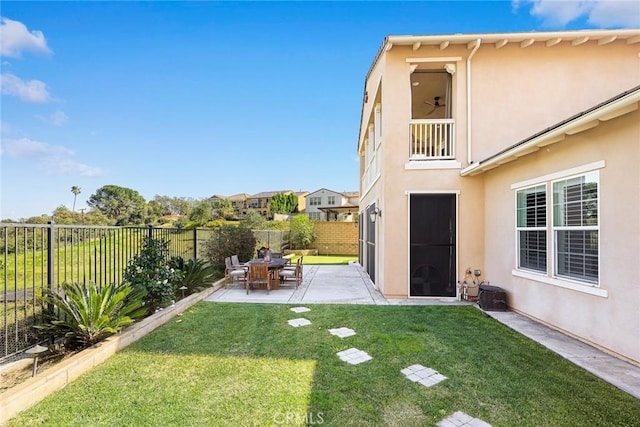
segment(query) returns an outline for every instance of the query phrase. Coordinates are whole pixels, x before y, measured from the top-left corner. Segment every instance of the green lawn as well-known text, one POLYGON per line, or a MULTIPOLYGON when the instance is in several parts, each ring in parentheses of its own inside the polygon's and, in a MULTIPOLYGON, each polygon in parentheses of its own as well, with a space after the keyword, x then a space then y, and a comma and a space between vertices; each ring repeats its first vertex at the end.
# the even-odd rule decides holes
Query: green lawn
MULTIPOLYGON (((336 265, 341 264, 347 265, 350 261, 357 261, 358 259, 357 255, 323 255, 313 256, 305 255, 303 258, 303 264, 308 265, 321 265, 319 264, 327 265, 332 264, 336 265)), ((299 257, 295 255, 290 262, 295 263, 299 257)))
POLYGON ((138 341, 83 377, 12 420, 9 425, 148 426, 169 425, 192 426, 250 426, 295 425, 362 426, 431 426, 458 409, 496 426, 631 426, 640 424, 640 402, 470 307, 404 306, 310 305, 311 311, 300 316, 290 311, 288 305, 200 303, 173 321, 138 341), (449 378, 429 389, 408 380, 399 371, 416 363, 435 369, 449 378), (356 366, 340 361, 335 353, 352 347, 367 351, 374 359, 356 366), (352 327, 358 335, 342 339, 328 334, 328 328, 352 327), (311 325, 293 329, 285 321, 302 316, 312 321, 311 325))

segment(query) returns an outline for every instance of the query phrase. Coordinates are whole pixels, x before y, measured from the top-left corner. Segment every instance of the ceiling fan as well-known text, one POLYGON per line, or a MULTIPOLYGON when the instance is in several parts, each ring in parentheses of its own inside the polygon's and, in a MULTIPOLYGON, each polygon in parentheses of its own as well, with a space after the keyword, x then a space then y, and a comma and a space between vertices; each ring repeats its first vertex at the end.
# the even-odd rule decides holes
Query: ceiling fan
POLYGON ((431 101, 424 101, 424 103, 429 105, 433 108, 425 114, 429 115, 431 114, 438 108, 444 107, 447 105, 445 104, 441 104, 440 101, 441 97, 439 96, 435 96, 433 102, 431 101))

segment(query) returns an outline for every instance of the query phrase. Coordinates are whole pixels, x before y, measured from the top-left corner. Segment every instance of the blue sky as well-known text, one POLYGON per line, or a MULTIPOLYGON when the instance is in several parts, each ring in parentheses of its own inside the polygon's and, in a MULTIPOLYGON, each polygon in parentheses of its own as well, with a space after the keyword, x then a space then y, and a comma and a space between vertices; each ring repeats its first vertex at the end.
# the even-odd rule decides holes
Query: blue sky
POLYGON ((73 206, 72 185, 82 187, 75 210, 86 208, 86 199, 103 185, 112 184, 134 189, 150 201, 156 194, 199 199, 216 194, 228 195, 290 189, 312 191, 323 187, 338 191, 358 190, 357 138, 365 75, 385 35, 505 32, 600 28, 640 27, 640 5, 631 1, 518 1, 484 2, 82 2, 2 2, 2 59, 0 217, 16 219, 50 213, 59 205, 73 206))

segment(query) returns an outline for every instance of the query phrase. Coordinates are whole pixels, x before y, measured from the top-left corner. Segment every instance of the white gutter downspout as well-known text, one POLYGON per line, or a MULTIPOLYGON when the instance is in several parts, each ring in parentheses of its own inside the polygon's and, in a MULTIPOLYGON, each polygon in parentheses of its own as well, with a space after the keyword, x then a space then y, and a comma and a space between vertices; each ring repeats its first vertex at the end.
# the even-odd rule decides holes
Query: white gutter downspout
POLYGON ((467 146, 467 160, 468 164, 472 164, 472 141, 471 134, 472 136, 471 113, 471 60, 479 48, 481 44, 481 40, 479 37, 475 42, 475 46, 470 54, 467 59, 467 67, 466 71, 467 83, 467 146))

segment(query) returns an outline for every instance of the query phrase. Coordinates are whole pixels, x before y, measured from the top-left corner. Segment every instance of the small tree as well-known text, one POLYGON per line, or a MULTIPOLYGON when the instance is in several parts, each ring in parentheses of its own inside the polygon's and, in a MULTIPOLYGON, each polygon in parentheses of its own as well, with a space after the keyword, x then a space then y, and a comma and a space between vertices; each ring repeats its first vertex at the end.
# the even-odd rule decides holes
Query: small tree
POLYGON ((175 284, 180 282, 180 272, 171 267, 168 263, 169 259, 168 241, 145 237, 143 241, 140 253, 135 255, 125 270, 123 277, 125 281, 129 282, 135 287, 144 289, 147 293, 145 301, 152 311, 160 307, 167 305, 171 300, 175 298, 175 284))
POLYGON ((251 229, 241 224, 240 226, 228 225, 224 225, 213 230, 211 238, 204 243, 204 254, 212 265, 217 265, 224 264, 224 258, 236 254, 243 260, 254 258, 254 251, 256 244, 256 239, 251 229))
POLYGON ((241 219, 240 224, 247 228, 252 230, 256 230, 263 229, 267 223, 266 219, 255 210, 249 210, 245 216, 241 219))
POLYGON ((306 249, 317 239, 317 235, 313 231, 313 224, 307 215, 296 215, 291 222, 291 239, 295 249, 306 249))
POLYGON ((270 208, 272 213, 282 214, 287 215, 297 211, 298 203, 298 198, 295 194, 291 194, 277 193, 272 198, 270 208))

